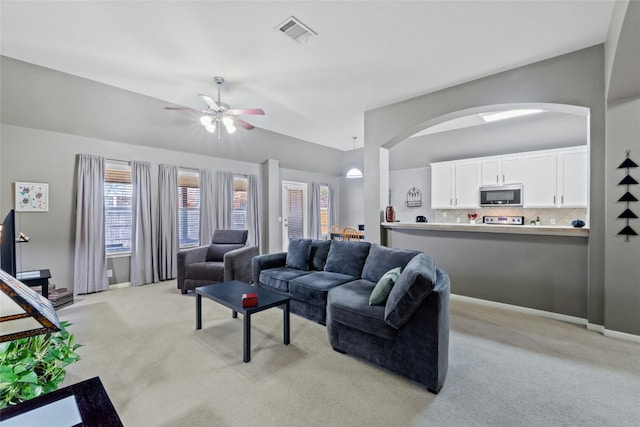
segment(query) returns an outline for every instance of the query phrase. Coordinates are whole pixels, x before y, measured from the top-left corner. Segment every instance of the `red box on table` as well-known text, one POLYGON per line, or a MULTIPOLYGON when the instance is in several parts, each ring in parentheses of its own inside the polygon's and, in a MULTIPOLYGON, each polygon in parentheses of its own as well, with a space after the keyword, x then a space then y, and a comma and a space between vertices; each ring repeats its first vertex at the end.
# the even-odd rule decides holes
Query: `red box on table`
POLYGON ((249 307, 253 307, 258 305, 258 301, 257 294, 255 293, 246 293, 242 295, 242 307, 244 308, 249 307))

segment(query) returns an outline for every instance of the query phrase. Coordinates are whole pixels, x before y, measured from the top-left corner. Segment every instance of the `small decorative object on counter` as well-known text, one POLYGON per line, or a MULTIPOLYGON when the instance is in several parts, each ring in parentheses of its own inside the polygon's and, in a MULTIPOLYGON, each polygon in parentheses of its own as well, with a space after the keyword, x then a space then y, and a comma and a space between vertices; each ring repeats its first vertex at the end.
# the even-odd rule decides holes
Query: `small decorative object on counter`
POLYGON ((470 224, 475 224, 476 222, 477 214, 475 213, 470 213, 468 214, 467 214, 470 224))
POLYGON ((574 219, 576 220, 571 221, 571 225, 576 228, 581 228, 585 226, 585 222, 583 220, 579 219, 574 219))
POLYGON ((417 217, 416 215, 416 222, 420 223, 424 223, 428 222, 428 218, 427 217, 422 215, 418 215, 417 217))
POLYGON ((244 308, 249 307, 253 307, 258 305, 258 298, 256 293, 246 293, 242 295, 242 307, 244 308))
POLYGON ((541 222, 539 216, 537 216, 536 219, 535 224, 536 226, 540 226, 541 224, 541 222))
POLYGON ((390 205, 386 207, 385 215, 386 221, 387 222, 395 222, 395 210, 393 206, 390 205))

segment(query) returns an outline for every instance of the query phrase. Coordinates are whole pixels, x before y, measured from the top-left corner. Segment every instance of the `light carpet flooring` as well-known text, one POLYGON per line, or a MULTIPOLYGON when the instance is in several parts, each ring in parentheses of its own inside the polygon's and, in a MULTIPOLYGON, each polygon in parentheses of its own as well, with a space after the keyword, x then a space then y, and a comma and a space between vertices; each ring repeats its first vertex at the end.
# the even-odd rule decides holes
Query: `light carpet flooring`
POLYGON ((448 378, 438 396, 403 378, 333 350, 328 342, 325 326, 291 315, 291 345, 282 344, 282 310, 271 309, 252 316, 252 362, 242 363, 242 315, 233 320, 229 309, 203 298, 203 329, 195 331, 195 296, 179 294, 174 280, 141 287, 119 289, 76 297, 76 303, 57 312, 60 318, 74 323, 70 329, 83 346, 78 351, 83 360, 69 367, 64 386, 99 375, 125 426, 541 426, 640 426, 640 345, 602 336, 581 326, 461 301, 452 301, 448 378))

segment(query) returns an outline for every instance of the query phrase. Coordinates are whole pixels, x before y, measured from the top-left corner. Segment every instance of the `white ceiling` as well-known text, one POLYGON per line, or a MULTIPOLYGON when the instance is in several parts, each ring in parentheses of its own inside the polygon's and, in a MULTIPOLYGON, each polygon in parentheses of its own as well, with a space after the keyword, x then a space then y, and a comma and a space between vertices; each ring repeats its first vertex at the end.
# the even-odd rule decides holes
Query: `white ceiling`
POLYGON ((212 76, 222 76, 228 81, 222 88, 222 100, 235 108, 261 107, 266 111, 266 116, 244 116, 248 122, 264 129, 343 150, 353 149, 352 136, 358 136, 357 146, 363 146, 364 111, 604 42, 614 6, 613 0, 585 1, 276 1, 124 1, 1 1, 1 54, 177 104, 197 108, 205 107, 196 93, 216 94, 212 76), (319 34, 305 44, 298 44, 274 28, 293 15, 319 34))

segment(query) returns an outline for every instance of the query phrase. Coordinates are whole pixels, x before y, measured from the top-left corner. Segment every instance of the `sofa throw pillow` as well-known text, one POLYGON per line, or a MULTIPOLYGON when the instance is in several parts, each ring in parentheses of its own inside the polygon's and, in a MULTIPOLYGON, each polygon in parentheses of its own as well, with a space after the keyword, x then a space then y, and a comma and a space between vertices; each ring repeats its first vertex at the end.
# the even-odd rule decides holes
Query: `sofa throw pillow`
POLYGON ((394 285, 400 276, 401 270, 400 266, 390 270, 383 275, 377 283, 372 292, 369 299, 369 305, 373 306, 376 305, 383 305, 386 301, 394 285))
POLYGON ((309 260, 311 248, 311 239, 293 239, 289 242, 286 260, 286 265, 287 267, 305 271, 309 271, 309 260))
POLYGON ((339 273, 358 278, 361 277, 363 267, 367 258, 371 244, 367 242, 339 241, 332 241, 325 266, 323 271, 339 273))
POLYGON ((309 262, 309 268, 312 270, 322 271, 324 269, 329 251, 330 250, 331 240, 312 240, 311 247, 310 257, 309 262))
POLYGON ((404 268, 409 261, 420 252, 413 250, 400 249, 392 248, 373 243, 362 272, 362 278, 372 282, 378 282, 383 275, 390 270, 399 267, 404 268))
POLYGON ((243 244, 211 244, 207 250, 206 259, 204 259, 208 262, 216 262, 223 261, 224 257, 224 254, 232 250, 240 248, 244 246, 243 244))
POLYGON ((402 327, 412 316, 435 286, 436 280, 436 267, 432 258, 420 252, 410 261, 402 272, 396 283, 391 290, 385 308, 385 322, 391 326, 397 328, 402 327))

